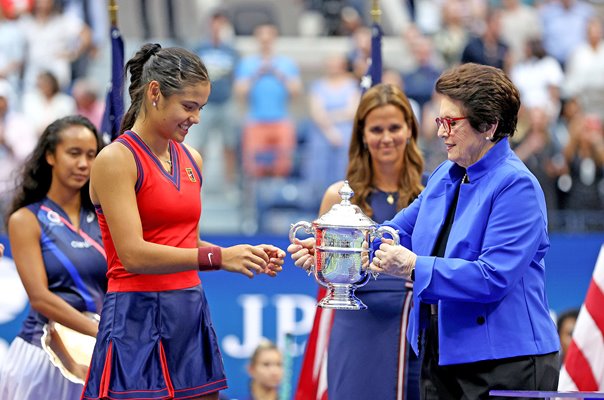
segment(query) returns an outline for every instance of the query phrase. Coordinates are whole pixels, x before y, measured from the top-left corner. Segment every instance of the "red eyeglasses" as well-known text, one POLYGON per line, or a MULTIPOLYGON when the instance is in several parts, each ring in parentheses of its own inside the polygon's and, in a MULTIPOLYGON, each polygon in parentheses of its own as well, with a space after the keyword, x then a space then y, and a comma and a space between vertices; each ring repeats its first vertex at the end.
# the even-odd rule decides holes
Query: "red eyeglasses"
POLYGON ((452 127, 455 126, 455 122, 461 120, 467 119, 466 115, 463 117, 458 117, 454 118, 448 117, 439 117, 435 118, 435 121, 437 125, 437 129, 438 129, 442 126, 447 134, 450 134, 451 132, 452 127))

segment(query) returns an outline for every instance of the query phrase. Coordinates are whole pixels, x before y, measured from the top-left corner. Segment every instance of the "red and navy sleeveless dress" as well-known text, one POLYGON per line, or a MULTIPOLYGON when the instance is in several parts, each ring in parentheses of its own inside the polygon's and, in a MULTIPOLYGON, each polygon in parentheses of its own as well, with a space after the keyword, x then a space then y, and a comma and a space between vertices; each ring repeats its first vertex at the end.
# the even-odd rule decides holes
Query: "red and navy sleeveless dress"
MULTIPOLYGON (((108 292, 105 298, 97 341, 82 399, 182 399, 196 397, 227 388, 222 358, 203 289, 197 271, 189 271, 167 274, 134 274, 126 271, 119 259, 101 207, 96 207, 108 261, 108 292)), ((127 131, 115 140, 132 151, 137 166, 136 197, 145 241, 182 248, 196 248, 198 241, 198 224, 201 211, 201 174, 196 162, 184 145, 173 141, 169 143, 173 171, 165 172, 160 161, 134 131, 127 131)))

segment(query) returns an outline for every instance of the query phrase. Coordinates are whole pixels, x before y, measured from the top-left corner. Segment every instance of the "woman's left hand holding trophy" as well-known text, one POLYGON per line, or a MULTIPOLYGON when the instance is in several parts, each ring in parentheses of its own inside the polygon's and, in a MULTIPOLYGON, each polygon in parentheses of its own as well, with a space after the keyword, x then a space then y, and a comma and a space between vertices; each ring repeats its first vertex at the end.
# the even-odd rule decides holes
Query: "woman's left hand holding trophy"
POLYGON ((290 253, 295 265, 303 269, 310 274, 314 265, 314 258, 315 250, 314 252, 315 240, 314 236, 303 240, 296 239, 294 243, 290 244, 286 250, 290 253))

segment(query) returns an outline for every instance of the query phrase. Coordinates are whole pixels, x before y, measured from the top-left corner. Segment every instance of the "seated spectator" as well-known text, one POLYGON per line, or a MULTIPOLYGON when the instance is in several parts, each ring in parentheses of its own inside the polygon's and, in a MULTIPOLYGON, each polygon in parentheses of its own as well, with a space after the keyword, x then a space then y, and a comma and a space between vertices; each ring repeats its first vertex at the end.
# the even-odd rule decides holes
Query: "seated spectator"
POLYGON ((99 98, 99 90, 96 84, 92 80, 81 78, 74 82, 72 90, 72 96, 75 101, 77 114, 84 116, 92 122, 96 128, 100 130, 100 128, 103 116, 105 105, 99 98))
POLYGON ((267 340, 263 340, 257 347, 250 358, 250 362, 247 368, 250 379, 250 395, 248 400, 279 400, 279 389, 283 376, 283 365, 282 354, 275 344, 267 340))
POLYGON ((60 90, 59 82, 54 74, 49 71, 42 71, 38 76, 36 86, 33 90, 26 91, 23 100, 23 111, 31 120, 38 135, 41 135, 46 126, 55 120, 65 116, 75 114, 76 112, 76 104, 73 98, 60 90))
POLYGON ((570 309, 560 314, 557 320, 557 328, 560 339, 561 350, 560 353, 560 358, 561 364, 564 363, 565 358, 567 351, 572 339, 572 335, 577 318, 579 313, 579 309, 570 309))

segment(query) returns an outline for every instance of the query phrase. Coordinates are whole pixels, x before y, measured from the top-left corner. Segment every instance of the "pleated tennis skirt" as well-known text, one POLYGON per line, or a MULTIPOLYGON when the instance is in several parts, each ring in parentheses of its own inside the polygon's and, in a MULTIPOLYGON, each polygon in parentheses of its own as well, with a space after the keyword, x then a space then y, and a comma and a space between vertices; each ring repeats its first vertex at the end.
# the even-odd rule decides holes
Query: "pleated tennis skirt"
POLYGON ((200 284, 189 289, 158 292, 111 292, 106 294, 94 352, 82 398, 86 400, 97 399, 182 399, 195 397, 226 389, 227 385, 222 359, 204 292, 200 284))
POLYGON ((0 400, 31 400, 50 399, 73 400, 79 399, 82 393, 83 385, 71 382, 62 375, 59 369, 52 364, 47 353, 42 348, 28 342, 20 337, 16 337, 11 344, 7 353, 3 359, 0 368, 0 400))

